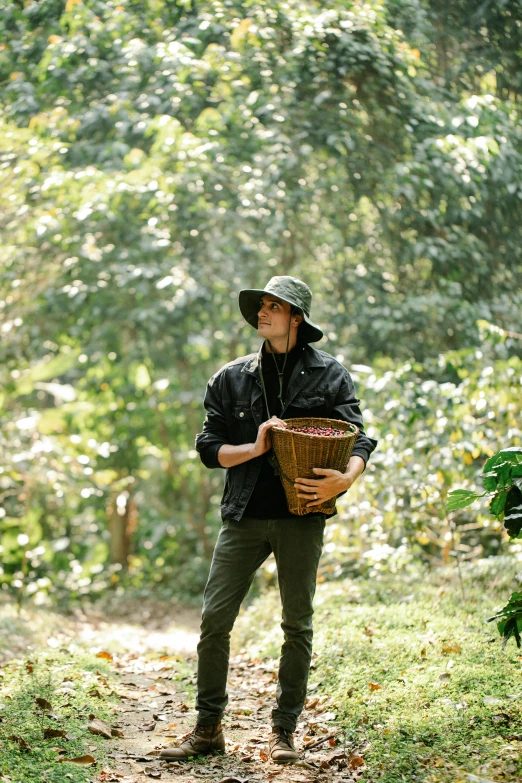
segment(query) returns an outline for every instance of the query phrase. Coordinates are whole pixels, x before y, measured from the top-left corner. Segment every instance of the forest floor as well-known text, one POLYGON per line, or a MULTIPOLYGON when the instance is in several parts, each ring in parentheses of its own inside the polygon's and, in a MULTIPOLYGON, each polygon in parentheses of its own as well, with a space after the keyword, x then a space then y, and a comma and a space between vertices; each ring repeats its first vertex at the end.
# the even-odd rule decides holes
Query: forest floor
POLYGON ((511 783, 522 778, 522 656, 512 640, 503 651, 495 626, 484 622, 517 586, 514 564, 497 559, 470 567, 464 572, 463 592, 454 572, 440 570, 318 584, 315 644, 306 706, 295 734, 302 760, 291 766, 274 765, 268 758, 268 738, 281 640, 278 592, 270 589, 243 610, 233 634, 228 711, 225 722, 227 754, 167 764, 158 760, 159 749, 178 741, 195 723, 194 699, 199 610, 147 601, 128 600, 86 608, 65 616, 47 610, 23 609, 19 617, 11 604, 0 604, 0 781, 7 783, 59 783, 64 781, 138 783, 159 779, 183 782, 240 783, 292 783, 358 781, 366 783, 424 782, 429 783, 511 783))

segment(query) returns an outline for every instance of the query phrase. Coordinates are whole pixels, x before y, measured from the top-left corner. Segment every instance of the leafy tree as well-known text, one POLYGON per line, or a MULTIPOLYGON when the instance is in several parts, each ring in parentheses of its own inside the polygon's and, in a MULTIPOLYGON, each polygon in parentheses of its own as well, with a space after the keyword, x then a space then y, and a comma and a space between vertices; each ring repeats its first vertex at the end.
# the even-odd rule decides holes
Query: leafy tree
MULTIPOLYGON (((259 284, 274 273, 292 273, 309 281, 314 291, 314 318, 328 326, 324 348, 349 364, 374 362, 392 375, 388 388, 407 395, 406 409, 421 410, 415 385, 430 370, 441 402, 446 377, 469 371, 481 339, 477 318, 505 329, 493 360, 512 370, 521 351, 517 338, 521 285, 519 205, 522 157, 516 78, 518 18, 499 0, 470 15, 470 3, 458 2, 447 15, 440 4, 407 0, 338 1, 325 8, 309 0, 270 3, 209 0, 197 2, 89 0, 0 1, 0 155, 1 311, 2 449, 6 583, 32 586, 56 572, 55 583, 83 593, 117 583, 126 564, 139 584, 184 582, 200 590, 216 524, 221 475, 202 469, 192 445, 203 418, 202 399, 205 381, 223 363, 258 346, 254 333, 238 318, 236 300, 239 288, 259 284), (468 52, 462 49, 466 15, 471 19, 468 52)), ((379 369, 372 388, 362 389, 379 410, 379 369)), ((375 426, 397 426, 390 411, 375 426)), ((488 448, 499 448, 496 430, 488 440, 488 448)), ((412 414, 413 433, 421 418, 412 414)))

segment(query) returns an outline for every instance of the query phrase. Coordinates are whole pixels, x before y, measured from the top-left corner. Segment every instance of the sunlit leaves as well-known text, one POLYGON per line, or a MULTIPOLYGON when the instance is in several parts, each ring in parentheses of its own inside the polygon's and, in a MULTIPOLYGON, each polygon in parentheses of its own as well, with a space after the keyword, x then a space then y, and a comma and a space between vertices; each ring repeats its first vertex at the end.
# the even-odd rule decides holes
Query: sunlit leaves
POLYGON ((466 507, 483 496, 482 494, 466 490, 452 490, 448 495, 448 500, 446 507, 448 511, 455 511, 466 507))

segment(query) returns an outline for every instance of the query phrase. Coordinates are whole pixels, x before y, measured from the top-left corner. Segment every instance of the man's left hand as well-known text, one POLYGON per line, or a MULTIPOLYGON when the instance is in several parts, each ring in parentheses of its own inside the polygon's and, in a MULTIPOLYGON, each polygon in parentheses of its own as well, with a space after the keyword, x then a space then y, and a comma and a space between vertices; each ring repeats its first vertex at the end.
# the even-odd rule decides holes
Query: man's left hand
POLYGON ((296 478, 294 484, 297 491, 297 497, 310 499, 312 501, 306 504, 306 508, 312 508, 320 505, 330 499, 349 489, 354 482, 355 478, 334 469, 318 468, 313 468, 314 473, 325 478, 312 479, 302 478, 296 478))

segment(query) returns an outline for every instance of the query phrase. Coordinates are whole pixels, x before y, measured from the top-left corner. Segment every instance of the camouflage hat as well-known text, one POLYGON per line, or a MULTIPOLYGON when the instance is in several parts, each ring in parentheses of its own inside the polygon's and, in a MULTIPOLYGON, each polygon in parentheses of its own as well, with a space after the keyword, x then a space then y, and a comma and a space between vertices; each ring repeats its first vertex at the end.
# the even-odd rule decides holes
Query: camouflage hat
POLYGON ((322 339, 323 331, 311 321, 309 317, 312 299, 312 293, 308 286, 302 281, 291 276, 276 276, 271 278, 264 289, 244 289, 239 292, 239 308, 246 321, 254 328, 258 329, 258 314, 260 307, 260 297, 266 294, 273 295, 300 309, 304 319, 299 328, 299 333, 306 342, 316 342, 322 339))

